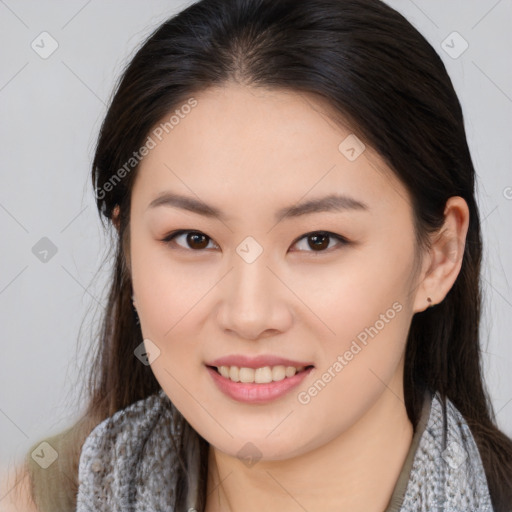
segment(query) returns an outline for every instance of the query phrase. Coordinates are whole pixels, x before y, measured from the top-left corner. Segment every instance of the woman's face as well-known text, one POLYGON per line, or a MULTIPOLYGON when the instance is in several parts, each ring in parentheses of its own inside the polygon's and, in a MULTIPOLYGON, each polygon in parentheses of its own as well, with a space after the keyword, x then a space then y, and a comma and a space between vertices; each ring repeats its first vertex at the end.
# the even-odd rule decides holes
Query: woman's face
POLYGON ((348 430, 387 392, 403 398, 402 375, 405 343, 412 316, 426 300, 416 296, 413 218, 407 191, 371 149, 360 146, 349 130, 342 129, 329 118, 325 107, 309 95, 231 85, 198 94, 181 108, 166 129, 154 128, 148 152, 140 166, 132 193, 130 235, 130 261, 136 304, 152 370, 164 390, 195 430, 217 449, 234 456, 248 454, 268 459, 285 459, 322 446, 348 430), (167 239, 178 229, 186 232, 167 239), (171 201, 167 194, 184 199, 171 201), (209 366, 217 366, 224 376, 209 366))

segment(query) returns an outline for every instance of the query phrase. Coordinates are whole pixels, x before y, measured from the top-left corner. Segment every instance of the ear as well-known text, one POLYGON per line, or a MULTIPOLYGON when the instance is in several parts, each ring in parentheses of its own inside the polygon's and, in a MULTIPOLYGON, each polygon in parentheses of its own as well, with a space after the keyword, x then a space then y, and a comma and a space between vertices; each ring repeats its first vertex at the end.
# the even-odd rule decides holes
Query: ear
POLYGON ((469 221, 469 210, 466 202, 462 197, 452 196, 446 203, 444 213, 445 221, 440 230, 433 235, 431 248, 424 258, 424 263, 414 301, 414 312, 424 311, 430 306, 442 302, 454 283, 461 269, 469 221), (431 299, 430 303, 427 298, 431 299))
POLYGON ((113 208, 112 217, 112 222, 115 227, 119 233, 120 225, 120 209, 119 205, 117 205, 113 208))

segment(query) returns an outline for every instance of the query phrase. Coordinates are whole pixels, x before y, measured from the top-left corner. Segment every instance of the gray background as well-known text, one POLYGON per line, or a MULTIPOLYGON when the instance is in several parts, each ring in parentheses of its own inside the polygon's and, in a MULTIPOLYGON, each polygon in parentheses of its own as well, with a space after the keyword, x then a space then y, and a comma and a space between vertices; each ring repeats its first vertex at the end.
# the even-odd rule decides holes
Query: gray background
MULTIPOLYGON (((0 264, 0 467, 15 464, 31 444, 71 424, 79 409, 77 390, 82 386, 79 372, 105 300, 104 287, 109 268, 99 268, 111 242, 103 233, 95 207, 88 173, 96 137, 114 85, 122 69, 144 37, 161 22, 190 2, 163 1, 54 1, 0 0, 0 109, 1 113, 0 264), (45 60, 30 45, 45 30, 58 42, 58 49, 45 60), (43 262, 31 250, 45 236, 57 247, 57 253, 43 262)), ((478 176, 478 195, 482 218, 485 249, 483 275, 485 284, 482 335, 484 370, 500 427, 512 437, 512 297, 509 280, 512 275, 510 220, 512 216, 511 131, 512 107, 512 74, 510 64, 512 8, 511 0, 415 0, 391 0, 387 3, 404 14, 438 51, 446 65, 464 109, 468 139, 478 176), (450 36, 456 30, 470 46, 455 59, 443 49, 442 42, 446 40, 453 53, 462 50, 462 41, 450 36)))

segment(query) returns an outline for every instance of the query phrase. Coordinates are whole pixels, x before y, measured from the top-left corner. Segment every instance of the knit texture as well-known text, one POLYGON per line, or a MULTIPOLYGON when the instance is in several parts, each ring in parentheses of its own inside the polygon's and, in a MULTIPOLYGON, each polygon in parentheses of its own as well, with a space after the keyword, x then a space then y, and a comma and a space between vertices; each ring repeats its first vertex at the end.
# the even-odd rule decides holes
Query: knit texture
MULTIPOLYGON (((175 436, 177 445, 181 432, 175 428, 177 411, 163 390, 137 402, 118 412, 95 427, 83 444, 79 465, 79 484, 76 512, 196 512, 199 453, 197 443, 190 447, 187 463, 189 470, 187 505, 186 510, 174 511, 172 505, 179 471, 178 460, 171 436, 175 436)), ((399 512, 493 512, 486 478, 479 452, 466 421, 449 399, 444 408, 439 395, 435 393, 432 398, 429 418, 416 450, 406 488, 399 512)))
POLYGON ((421 439, 419 448, 414 459, 411 473, 401 510, 406 511, 427 510, 447 512, 478 511, 493 511, 489 494, 487 481, 478 449, 466 421, 450 400, 446 400, 446 411, 437 395, 433 399, 429 422, 421 439))

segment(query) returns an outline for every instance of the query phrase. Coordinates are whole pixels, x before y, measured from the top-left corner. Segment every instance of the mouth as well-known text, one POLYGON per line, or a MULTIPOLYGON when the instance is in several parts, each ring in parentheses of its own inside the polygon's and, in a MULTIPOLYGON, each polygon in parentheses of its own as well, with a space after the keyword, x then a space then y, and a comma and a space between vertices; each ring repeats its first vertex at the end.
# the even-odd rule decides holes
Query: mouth
POLYGON ((228 397, 238 402, 243 402, 251 404, 264 404, 287 394, 292 389, 299 385, 314 369, 314 365, 310 365, 297 367, 280 365, 255 368, 229 366, 218 366, 206 365, 207 370, 219 390, 228 397))
POLYGON ((254 368, 231 366, 206 366, 214 370, 221 376, 234 382, 262 384, 267 384, 280 381, 291 378, 300 373, 306 372, 314 367, 313 365, 302 366, 298 367, 281 365, 260 367, 261 368, 254 368))

